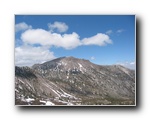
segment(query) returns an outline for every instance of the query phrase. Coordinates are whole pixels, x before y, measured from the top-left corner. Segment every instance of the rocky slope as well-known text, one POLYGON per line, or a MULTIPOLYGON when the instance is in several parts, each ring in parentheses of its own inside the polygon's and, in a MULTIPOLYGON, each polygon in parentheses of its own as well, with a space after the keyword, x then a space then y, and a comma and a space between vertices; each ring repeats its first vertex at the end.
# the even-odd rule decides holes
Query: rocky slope
POLYGON ((80 105, 116 105, 120 104, 127 105, 135 105, 135 71, 131 70, 119 65, 103 66, 94 64, 87 60, 74 58, 75 57, 63 57, 57 59, 40 64, 33 65, 31 68, 27 67, 15 67, 15 101, 17 105, 23 105, 21 104, 30 105, 28 104, 35 105, 80 105))

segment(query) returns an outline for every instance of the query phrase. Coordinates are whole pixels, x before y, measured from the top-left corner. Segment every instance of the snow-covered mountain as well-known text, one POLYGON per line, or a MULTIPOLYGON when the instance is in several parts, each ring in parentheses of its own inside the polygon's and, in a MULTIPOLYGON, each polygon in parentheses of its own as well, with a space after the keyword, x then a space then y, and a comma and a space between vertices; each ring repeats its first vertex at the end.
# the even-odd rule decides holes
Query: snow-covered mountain
POLYGON ((48 105, 103 105, 101 104, 108 105, 118 105, 116 104, 135 105, 135 71, 131 70, 119 65, 103 66, 94 64, 87 60, 74 58, 75 57, 62 57, 40 64, 34 64, 31 68, 27 67, 15 67, 15 103, 18 105, 43 105, 41 104, 48 105))

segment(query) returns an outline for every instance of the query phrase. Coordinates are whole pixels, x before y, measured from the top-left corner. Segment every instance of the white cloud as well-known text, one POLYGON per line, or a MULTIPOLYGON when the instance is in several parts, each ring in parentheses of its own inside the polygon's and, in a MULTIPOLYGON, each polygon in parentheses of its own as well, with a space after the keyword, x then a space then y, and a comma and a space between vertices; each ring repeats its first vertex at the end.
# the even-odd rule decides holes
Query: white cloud
POLYGON ((135 62, 123 62, 119 63, 116 63, 120 65, 121 65, 130 69, 134 69, 133 70, 137 67, 136 66, 135 62))
POLYGON ((117 29, 117 33, 121 33, 126 30, 122 29, 119 29, 118 31, 117 29))
POLYGON ((26 31, 21 35, 21 40, 22 38, 23 42, 30 44, 39 44, 43 46, 51 46, 62 47, 66 49, 72 49, 77 47, 81 45, 94 45, 103 46, 107 44, 111 44, 112 42, 109 38, 109 36, 105 34, 99 33, 96 35, 89 38, 85 38, 82 40, 79 39, 79 35, 78 34, 74 32, 71 34, 63 34, 63 35, 56 33, 52 33, 42 29, 30 29, 26 31))
POLYGON ((59 46, 62 47, 64 47, 66 49, 71 49, 76 48, 76 47, 81 45, 79 38, 79 35, 77 33, 73 32, 72 34, 64 34, 62 37, 61 42, 59 46))
MULTIPOLYGON (((23 33, 22 32, 21 38, 23 41, 23 42, 31 44, 37 44, 46 45, 55 44, 53 42, 55 41, 52 36, 48 31, 41 29, 32 29, 28 30, 23 33)), ((57 39, 56 36, 55 38, 57 39)))
POLYGON ((15 32, 21 31, 29 29, 33 28, 32 27, 31 25, 28 25, 24 22, 22 22, 15 25, 15 32))
POLYGON ((21 38, 25 43, 34 44, 39 44, 43 46, 48 46, 46 45, 51 46, 62 47, 66 49, 72 49, 80 45, 81 44, 79 38, 78 34, 74 32, 71 34, 63 34, 63 35, 55 33, 52 33, 42 29, 30 29, 32 30, 28 30, 24 32, 21 36, 21 38))
POLYGON ((105 34, 109 35, 113 33, 113 31, 111 30, 109 30, 105 32, 107 33, 105 34))
POLYGON ((81 41, 83 45, 92 45, 105 46, 107 44, 112 44, 112 42, 108 35, 100 33, 98 33, 98 34, 89 38, 85 38, 81 41))
POLYGON ((15 50, 15 65, 20 66, 30 66, 36 63, 43 63, 43 62, 51 60, 55 58, 54 53, 49 51, 49 49, 45 47, 35 47, 27 45, 28 46, 24 46, 16 47, 15 50))
POLYGON ((95 57, 93 56, 89 59, 94 60, 95 60, 95 57))
POLYGON ((55 21, 57 22, 52 23, 54 24, 48 23, 48 26, 51 32, 53 32, 55 30, 61 33, 62 32, 66 32, 68 30, 68 26, 64 23, 63 22, 59 22, 55 21))

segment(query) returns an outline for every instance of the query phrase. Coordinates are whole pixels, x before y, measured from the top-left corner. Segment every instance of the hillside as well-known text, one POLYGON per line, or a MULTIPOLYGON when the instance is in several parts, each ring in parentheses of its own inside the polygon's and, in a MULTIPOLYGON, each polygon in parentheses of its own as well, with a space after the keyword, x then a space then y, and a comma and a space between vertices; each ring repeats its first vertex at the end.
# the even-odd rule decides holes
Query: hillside
POLYGON ((15 104, 18 105, 119 105, 135 105, 135 71, 124 67, 119 65, 106 65, 108 66, 98 65, 94 64, 89 61, 84 59, 80 59, 72 57, 61 57, 63 58, 58 58, 51 61, 46 62, 42 64, 36 64, 31 67, 15 67, 15 104))

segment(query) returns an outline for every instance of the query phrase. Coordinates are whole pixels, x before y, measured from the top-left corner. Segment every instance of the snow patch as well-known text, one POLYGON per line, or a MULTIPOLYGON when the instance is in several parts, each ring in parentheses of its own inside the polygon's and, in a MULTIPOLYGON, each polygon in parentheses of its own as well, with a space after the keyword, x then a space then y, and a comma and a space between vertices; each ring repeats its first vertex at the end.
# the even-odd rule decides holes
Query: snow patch
POLYGON ((48 101, 40 100, 40 102, 45 104, 46 105, 56 105, 50 101, 48 101))
POLYGON ((21 80, 19 79, 17 80, 24 84, 25 83, 21 80))
POLYGON ((60 63, 59 61, 58 66, 62 65, 61 61, 60 63))
POLYGON ((31 84, 27 81, 26 81, 29 87, 33 88, 31 84))
POLYGON ((35 100, 36 99, 31 98, 27 98, 26 100, 25 98, 26 102, 31 102, 35 100))
POLYGON ((65 66, 68 64, 63 62, 61 63, 65 66))
POLYGON ((23 89, 22 86, 19 85, 19 87, 18 85, 19 89, 23 89))
POLYGON ((45 105, 55 105, 55 104, 49 101, 47 101, 45 105))
POLYGON ((19 92, 16 88, 15 91, 19 93, 19 92))
POLYGON ((74 105, 74 104, 70 102, 66 105, 74 105))
POLYGON ((57 93, 58 92, 54 90, 50 85, 46 83, 41 83, 43 84, 48 88, 52 90, 59 98, 61 96, 57 93))
POLYGON ((78 64, 80 68, 83 67, 79 62, 78 64))
POLYGON ((60 96, 56 91, 51 88, 52 92, 53 91, 59 98, 60 96))
POLYGON ((40 100, 40 102, 46 104, 46 101, 40 100))

